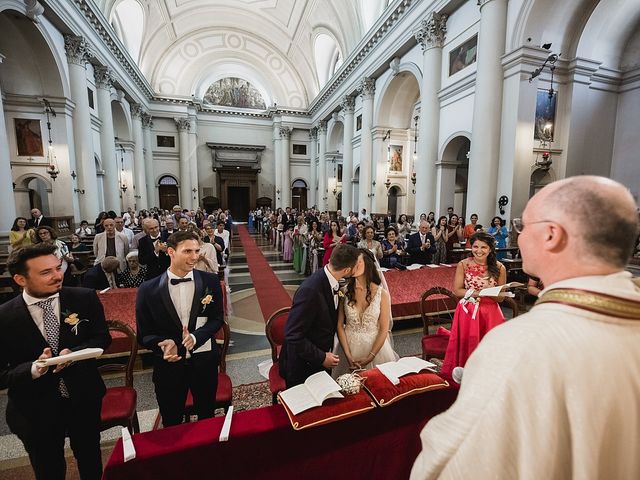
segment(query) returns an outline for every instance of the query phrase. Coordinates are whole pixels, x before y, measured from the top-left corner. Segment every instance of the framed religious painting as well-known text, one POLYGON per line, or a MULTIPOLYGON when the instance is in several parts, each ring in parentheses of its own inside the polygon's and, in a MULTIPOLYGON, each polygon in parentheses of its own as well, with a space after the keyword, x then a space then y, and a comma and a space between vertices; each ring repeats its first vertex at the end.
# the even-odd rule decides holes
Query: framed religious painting
POLYGON ((169 148, 175 148, 175 138, 174 136, 162 135, 157 135, 157 145, 158 147, 169 148))
POLYGON ((537 91, 536 104, 534 138, 536 140, 543 140, 547 142, 553 142, 556 110, 557 93, 550 95, 549 94, 548 90, 540 89, 537 91))
POLYGON ((403 146, 399 145, 389 145, 389 172, 403 172, 403 146))
POLYGON ((478 36, 474 34, 474 36, 449 52, 449 61, 450 65, 449 74, 451 76, 476 62, 477 52, 477 46, 478 36))
POLYGON ((40 157, 44 157, 44 151, 40 121, 36 119, 21 119, 15 118, 14 120, 16 136, 17 150, 17 156, 40 157))

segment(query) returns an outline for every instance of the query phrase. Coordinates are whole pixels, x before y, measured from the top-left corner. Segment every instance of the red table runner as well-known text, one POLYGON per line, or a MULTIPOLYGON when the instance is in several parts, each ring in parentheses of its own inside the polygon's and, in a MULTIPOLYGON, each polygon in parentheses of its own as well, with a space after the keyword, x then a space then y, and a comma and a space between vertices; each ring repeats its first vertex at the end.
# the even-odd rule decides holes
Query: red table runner
POLYGON ((447 409, 455 399, 458 390, 450 388, 412 396, 384 408, 375 408, 369 412, 327 425, 298 431, 292 429, 283 407, 278 405, 234 414, 228 442, 217 442, 225 418, 220 417, 132 436, 138 457, 128 463, 123 462, 122 440, 118 440, 104 471, 103 480, 178 478, 184 477, 241 479, 258 478, 262 480, 297 478, 308 480, 334 478, 408 478, 411 467, 420 449, 419 433, 429 419, 447 409))
MULTIPOLYGON (((422 294, 427 290, 433 287, 438 286, 453 290, 453 284, 456 268, 455 264, 450 267, 440 266, 435 268, 425 267, 415 270, 406 270, 402 271, 394 270, 390 270, 384 273, 390 292, 392 307, 392 313, 394 320, 400 319, 406 317, 420 316, 420 299, 422 294)), ((433 311, 437 310, 436 301, 431 302, 433 311)))

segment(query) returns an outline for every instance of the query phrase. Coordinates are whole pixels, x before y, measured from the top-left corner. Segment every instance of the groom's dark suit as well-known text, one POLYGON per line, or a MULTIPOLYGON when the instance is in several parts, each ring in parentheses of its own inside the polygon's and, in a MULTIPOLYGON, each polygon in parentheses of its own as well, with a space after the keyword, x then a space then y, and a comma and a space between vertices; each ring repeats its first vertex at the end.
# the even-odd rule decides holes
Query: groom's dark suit
POLYGON ((325 353, 332 350, 337 326, 337 312, 334 300, 334 295, 324 269, 319 269, 302 283, 294 295, 292 307, 285 328, 285 340, 282 346, 279 359, 280 373, 285 380, 288 388, 302 383, 312 374, 324 370, 323 363, 325 359, 325 353))
MULTIPOLYGON (((38 379, 32 379, 31 365, 49 345, 33 319, 21 294, 0 307, 0 389, 8 388, 8 402, 6 416, 8 426, 22 441, 28 453, 37 478, 64 478, 66 469, 64 458, 64 437, 69 434, 81 477, 99 479, 102 472, 100 449, 100 412, 105 386, 98 372, 96 360, 78 361, 54 375, 52 367, 38 379), (69 394, 69 399, 63 399, 59 389, 59 378, 63 379, 69 394)), ((105 321, 102 305, 93 289, 62 287, 58 300, 60 321, 58 352, 66 348, 74 351, 86 348, 107 348, 112 342, 105 321), (76 313, 79 319, 88 319, 77 324, 76 335, 70 325, 64 322, 66 314, 76 313)))
POLYGON ((218 374, 219 350, 214 338, 224 321, 222 290, 217 276, 209 273, 193 270, 194 291, 188 323, 188 330, 196 337, 195 351, 211 340, 211 347, 209 351, 191 354, 191 358, 186 359, 186 350, 182 345, 182 333, 183 325, 169 292, 169 280, 167 272, 139 286, 136 304, 136 315, 139 343, 154 353, 153 382, 164 426, 179 424, 182 420, 187 393, 190 388, 194 399, 194 410, 200 419, 210 417, 214 414, 218 374), (163 353, 158 343, 167 339, 172 339, 178 347, 178 354, 183 358, 179 361, 171 363, 163 359, 163 353), (207 306, 201 302, 208 295, 212 295, 212 301, 207 306), (196 329, 200 322, 204 324, 196 329))

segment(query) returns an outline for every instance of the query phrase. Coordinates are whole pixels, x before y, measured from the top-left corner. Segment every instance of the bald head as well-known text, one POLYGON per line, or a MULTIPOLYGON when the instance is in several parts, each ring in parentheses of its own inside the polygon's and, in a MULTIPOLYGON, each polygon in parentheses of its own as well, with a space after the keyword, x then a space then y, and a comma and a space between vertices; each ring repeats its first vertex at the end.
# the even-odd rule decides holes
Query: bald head
POLYGON ((609 178, 594 176, 576 176, 552 183, 543 189, 531 199, 525 211, 535 215, 526 221, 552 220, 563 225, 571 238, 578 239, 579 254, 597 258, 597 260, 619 268, 626 266, 633 249, 638 230, 638 216, 635 201, 625 186, 609 178))

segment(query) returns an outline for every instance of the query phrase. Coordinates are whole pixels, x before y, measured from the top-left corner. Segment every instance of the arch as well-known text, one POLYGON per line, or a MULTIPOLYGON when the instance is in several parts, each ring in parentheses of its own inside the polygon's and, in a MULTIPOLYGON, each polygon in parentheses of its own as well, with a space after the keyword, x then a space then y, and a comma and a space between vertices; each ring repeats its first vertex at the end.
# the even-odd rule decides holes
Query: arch
POLYGON ((307 183, 304 179, 300 178, 295 178, 297 179, 294 179, 291 185, 292 188, 307 188, 307 183))
MULTIPOLYGON (((158 187, 158 195, 160 207, 165 210, 171 210, 174 205, 180 204, 179 193, 179 186, 178 179, 173 174, 163 173, 156 177, 156 184, 158 187)), ((211 204, 211 202, 205 204, 205 198, 209 199, 213 197, 206 197, 202 199, 203 205, 211 204)))
POLYGON ((28 188, 28 184, 32 179, 36 178, 42 181, 46 185, 46 189, 49 193, 53 191, 53 185, 51 181, 46 177, 38 173, 26 173, 15 179, 14 183, 18 186, 22 188, 28 188))
POLYGON ((177 179, 174 175, 170 174, 161 174, 157 179, 156 183, 158 186, 163 185, 174 185, 179 186, 179 183, 177 179))
POLYGON ((267 108, 268 102, 268 97, 265 97, 265 90, 263 86, 257 86, 247 79, 235 76, 233 77, 224 77, 220 78, 207 87, 203 96, 197 98, 203 98, 204 103, 212 105, 237 107, 238 108, 250 108, 263 110, 267 108))
POLYGON ((344 58, 342 51, 337 41, 335 36, 331 30, 326 28, 323 28, 314 30, 313 43, 314 63, 319 87, 322 88, 329 80, 337 68, 341 65, 344 58))
POLYGON ((344 148, 343 141, 344 143, 344 125, 342 121, 332 121, 328 128, 327 137, 327 152, 343 152, 344 148))
POLYGON ((17 211, 28 210, 35 207, 40 209, 45 216, 49 216, 53 213, 50 209, 50 198, 53 194, 53 186, 50 180, 44 176, 37 173, 29 173, 19 176, 15 181, 16 187, 14 190, 17 211))
POLYGON ((112 26, 118 37, 123 43, 132 59, 138 64, 145 28, 145 12, 142 4, 136 0, 121 0, 111 5, 109 18, 109 22, 112 26))
POLYGON ((537 168, 532 171, 530 179, 530 185, 529 198, 533 197, 537 192, 550 183, 556 180, 555 172, 553 169, 537 168))
POLYGON ((387 192, 387 212, 392 212, 390 213, 398 219, 398 198, 401 194, 402 190, 399 184, 395 184, 391 186, 387 192))
POLYGON ((462 137, 466 138, 470 144, 471 140, 471 133, 466 131, 457 131, 449 136, 443 143, 438 153, 438 157, 439 161, 444 161, 444 151, 448 148, 450 143, 455 139, 462 137))
POLYGON ((387 79, 382 88, 374 113, 374 125, 382 125, 386 127, 399 128, 413 128, 413 113, 420 98, 420 86, 421 74, 419 79, 410 69, 405 69, 396 75, 387 79))
POLYGON ((112 100, 111 104, 114 134, 118 142, 123 141, 131 141, 133 137, 132 134, 132 127, 130 115, 128 115, 123 104, 119 101, 112 100))

